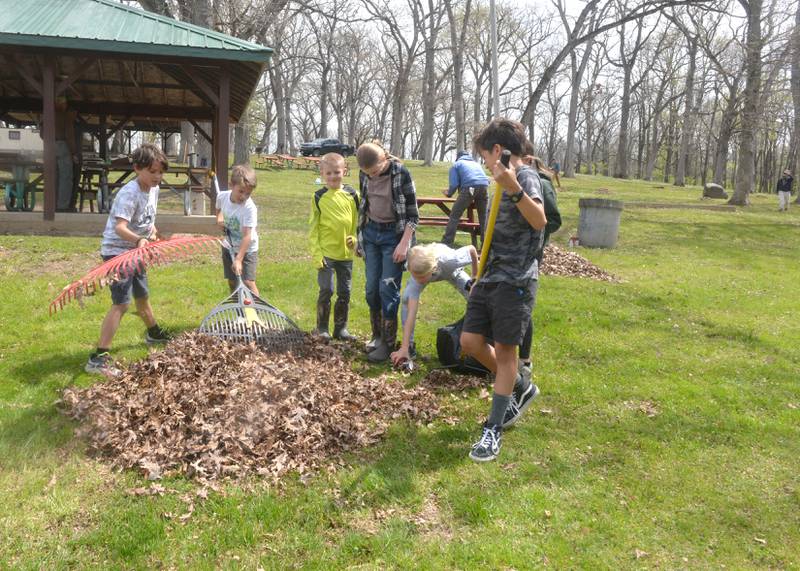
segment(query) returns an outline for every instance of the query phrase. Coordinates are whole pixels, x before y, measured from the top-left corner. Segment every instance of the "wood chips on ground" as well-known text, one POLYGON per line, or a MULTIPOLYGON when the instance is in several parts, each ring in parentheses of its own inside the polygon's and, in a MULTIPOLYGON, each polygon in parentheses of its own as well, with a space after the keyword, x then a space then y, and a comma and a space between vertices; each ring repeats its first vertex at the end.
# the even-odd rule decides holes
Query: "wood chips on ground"
POLYGON ((151 480, 171 473, 205 480, 258 474, 275 480, 291 470, 306 475, 340 453, 373 444, 381 438, 391 421, 402 418, 426 423, 438 414, 437 398, 425 387, 408 388, 384 377, 369 379, 356 374, 338 347, 310 339, 294 352, 269 354, 253 345, 237 345, 191 332, 172 341, 163 349, 125 368, 122 375, 85 389, 67 388, 61 397, 65 413, 81 422, 78 433, 87 440, 91 451, 108 459, 119 468, 138 468, 151 480))
POLYGON ((560 248, 553 244, 549 244, 545 247, 543 260, 540 270, 545 275, 551 275, 571 277, 579 277, 611 282, 618 282, 619 279, 596 266, 577 253, 560 248))

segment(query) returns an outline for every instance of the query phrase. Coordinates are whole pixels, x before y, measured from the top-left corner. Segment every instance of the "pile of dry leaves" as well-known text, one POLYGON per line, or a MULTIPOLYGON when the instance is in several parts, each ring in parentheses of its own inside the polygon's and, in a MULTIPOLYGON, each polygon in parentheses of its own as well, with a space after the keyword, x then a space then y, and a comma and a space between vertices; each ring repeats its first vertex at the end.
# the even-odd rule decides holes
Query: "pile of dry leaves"
POLYGON ((338 348, 308 338, 304 346, 291 353, 268 354, 254 346, 230 344, 197 334, 187 334, 169 343, 165 349, 127 367, 121 376, 85 389, 66 389, 61 400, 68 415, 82 422, 78 432, 87 439, 91 450, 110 459, 115 466, 141 469, 150 480, 173 472, 204 480, 257 474, 277 479, 290 470, 306 474, 340 453, 377 442, 392 420, 403 417, 426 423, 438 413, 437 398, 424 387, 407 388, 386 378, 366 379, 355 373, 338 348))
POLYGON ((616 282, 620 280, 596 266, 575 252, 564 250, 553 244, 549 244, 545 247, 543 262, 540 268, 543 274, 572 277, 580 277, 612 282, 616 282))

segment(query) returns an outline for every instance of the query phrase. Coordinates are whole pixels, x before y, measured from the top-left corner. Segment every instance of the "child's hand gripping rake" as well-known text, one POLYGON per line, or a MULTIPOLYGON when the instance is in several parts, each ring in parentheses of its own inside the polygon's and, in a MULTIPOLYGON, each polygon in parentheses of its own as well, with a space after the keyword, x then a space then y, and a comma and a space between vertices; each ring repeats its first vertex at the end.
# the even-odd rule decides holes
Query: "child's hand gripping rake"
MULTIPOLYGON (((284 350, 302 342, 305 335, 295 323, 282 312, 256 295, 244 284, 241 275, 237 273, 237 287, 229 296, 215 307, 203 320, 199 329, 204 334, 236 342, 254 343, 272 349, 284 350)), ((232 262, 236 257, 230 235, 226 230, 228 247, 232 262)), ((220 190, 215 176, 214 181, 218 194, 220 190)))
MULTIPOLYGON (((499 210, 500 203, 502 198, 503 190, 496 182, 486 229, 485 235, 482 245, 477 275, 475 278, 476 281, 482 277, 485 266, 488 259, 488 255, 491 245, 495 225, 499 210)), ((500 160, 505 167, 509 167, 511 155, 510 151, 504 150, 501 154, 500 160)))

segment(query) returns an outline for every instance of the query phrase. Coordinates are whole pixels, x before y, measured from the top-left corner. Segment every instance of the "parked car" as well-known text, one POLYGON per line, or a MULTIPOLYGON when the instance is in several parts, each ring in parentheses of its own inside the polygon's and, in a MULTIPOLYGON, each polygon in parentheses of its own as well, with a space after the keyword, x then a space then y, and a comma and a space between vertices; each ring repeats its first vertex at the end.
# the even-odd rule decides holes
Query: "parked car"
POLYGON ((354 154, 355 150, 353 146, 341 143, 338 139, 332 138, 321 138, 308 142, 300 143, 300 153, 304 156, 313 156, 317 157, 332 152, 338 153, 346 157, 354 154))

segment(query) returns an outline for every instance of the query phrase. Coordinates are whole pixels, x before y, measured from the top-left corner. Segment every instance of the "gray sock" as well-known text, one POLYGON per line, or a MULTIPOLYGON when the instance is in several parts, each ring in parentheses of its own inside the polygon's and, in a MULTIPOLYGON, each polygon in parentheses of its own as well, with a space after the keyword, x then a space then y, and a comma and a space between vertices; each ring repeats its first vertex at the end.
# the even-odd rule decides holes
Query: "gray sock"
POLYGON ((519 393, 523 392, 528 389, 531 383, 529 379, 525 379, 522 375, 518 373, 515 381, 514 390, 515 393, 519 393))
POLYGON ((500 395, 495 392, 493 394, 491 411, 488 420, 489 424, 502 425, 506 410, 511 402, 511 396, 500 395))

